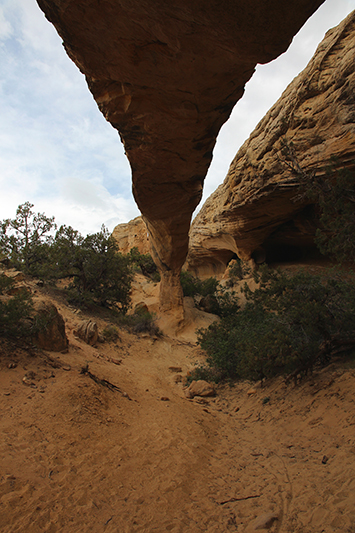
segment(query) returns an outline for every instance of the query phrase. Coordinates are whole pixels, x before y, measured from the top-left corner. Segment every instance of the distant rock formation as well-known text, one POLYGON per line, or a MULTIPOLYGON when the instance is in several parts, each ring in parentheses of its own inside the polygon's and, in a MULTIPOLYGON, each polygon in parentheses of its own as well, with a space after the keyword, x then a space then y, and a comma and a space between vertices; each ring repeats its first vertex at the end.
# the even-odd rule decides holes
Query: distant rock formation
POLYGON ((116 240, 119 251, 124 254, 127 254, 132 248, 137 247, 139 252, 143 254, 151 253, 151 249, 147 227, 140 215, 127 223, 120 224, 115 227, 112 233, 113 238, 116 240))
POLYGON ((201 199, 203 183, 209 165, 218 132, 243 94, 245 84, 251 77, 257 63, 267 63, 286 51, 293 37, 324 0, 198 0, 89 0, 36 0, 63 39, 67 53, 85 75, 89 87, 103 115, 119 132, 132 168, 133 192, 150 234, 154 258, 162 272, 161 295, 162 308, 166 310, 182 304, 182 292, 178 278, 188 250, 188 233, 192 214, 201 199))
POLYGON ((293 143, 293 149, 302 168, 307 171, 317 170, 317 174, 323 174, 332 157, 336 157, 340 166, 354 166, 355 154, 355 11, 337 27, 328 31, 309 64, 292 82, 258 125, 249 138, 240 149, 232 163, 224 183, 210 196, 193 222, 190 233, 190 248, 186 267, 197 274, 207 275, 220 274, 233 256, 237 255, 244 260, 252 258, 260 262, 268 256, 277 260, 283 254, 293 259, 305 249, 313 246, 314 228, 312 221, 312 210, 306 201, 294 202, 297 191, 297 181, 285 162, 281 151, 284 142, 293 143))

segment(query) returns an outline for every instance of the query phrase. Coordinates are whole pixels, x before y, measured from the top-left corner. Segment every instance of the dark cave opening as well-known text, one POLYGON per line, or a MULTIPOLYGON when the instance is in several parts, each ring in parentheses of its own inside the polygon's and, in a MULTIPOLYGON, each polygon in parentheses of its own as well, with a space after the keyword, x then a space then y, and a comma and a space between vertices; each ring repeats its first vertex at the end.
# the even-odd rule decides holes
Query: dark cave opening
POLYGON ((305 258, 308 254, 306 249, 300 246, 294 244, 278 243, 270 243, 267 247, 265 251, 265 260, 268 264, 278 262, 296 262, 301 260, 305 258))

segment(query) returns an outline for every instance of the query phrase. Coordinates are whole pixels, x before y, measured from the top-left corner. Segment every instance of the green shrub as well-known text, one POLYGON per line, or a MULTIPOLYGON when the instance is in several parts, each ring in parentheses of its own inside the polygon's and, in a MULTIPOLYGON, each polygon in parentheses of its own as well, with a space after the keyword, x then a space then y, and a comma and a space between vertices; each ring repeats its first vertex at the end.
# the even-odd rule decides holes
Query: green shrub
POLYGON ((251 273, 251 270, 248 264, 242 261, 238 258, 233 259, 233 263, 229 268, 229 277, 232 282, 239 281, 246 277, 247 276, 251 273))
POLYGON ((247 302, 244 308, 231 314, 223 316, 219 324, 215 323, 208 328, 199 332, 198 341, 207 354, 207 364, 219 371, 223 377, 242 378, 256 380, 280 374, 300 374, 305 373, 317 364, 326 364, 339 352, 350 352, 355 344, 355 285, 352 280, 347 281, 332 271, 323 276, 300 272, 290 276, 280 272, 263 270, 256 277, 260 287, 252 292, 246 285, 244 290, 247 302))
POLYGON ((119 333, 116 327, 112 325, 107 325, 102 332, 102 335, 106 342, 116 342, 120 337, 119 333))
POLYGON ((145 311, 127 315, 121 315, 117 317, 117 322, 119 325, 127 328, 134 333, 138 334, 141 333, 148 333, 153 336, 161 336, 162 333, 156 323, 156 320, 153 314, 145 311))
POLYGON ((28 320, 32 312, 33 306, 31 294, 25 291, 22 291, 15 295, 6 297, 6 291, 12 287, 13 281, 5 276, 4 274, 0 274, 0 335, 6 337, 22 337, 30 334, 32 325, 31 321, 28 320))
POLYGON ((316 232, 315 243, 323 254, 332 257, 341 262, 354 262, 355 258, 355 212, 354 208, 355 198, 355 161, 348 162, 348 168, 342 167, 340 162, 336 157, 332 157, 326 168, 308 171, 302 168, 295 150, 294 144, 285 137, 281 141, 281 160, 288 168, 297 180, 299 187, 298 192, 294 199, 296 201, 308 199, 308 203, 314 202, 319 212, 318 228, 316 232))
POLYGON ((145 254, 142 254, 139 252, 137 247, 133 247, 129 252, 129 257, 132 265, 135 270, 141 272, 144 276, 149 277, 155 282, 160 282, 160 275, 158 271, 157 267, 149 253, 145 254))
POLYGON ((180 278, 184 296, 195 297, 193 296, 200 295, 204 297, 210 295, 214 295, 218 286, 218 281, 212 277, 205 280, 201 280, 190 273, 186 271, 182 271, 180 278))
POLYGON ((221 373, 214 368, 210 367, 206 365, 200 365, 195 367, 192 371, 187 374, 185 381, 185 385, 190 385, 192 381, 197 380, 195 381, 202 380, 217 383, 221 380, 221 373))
POLYGON ((322 183, 322 188, 317 190, 317 199, 321 211, 320 220, 320 227, 317 229, 315 241, 321 252, 325 255, 331 256, 342 262, 355 261, 355 212, 354 208, 355 196, 355 172, 343 168, 337 169, 334 164, 328 168, 326 175, 322 183))
POLYGON ((103 225, 100 232, 83 237, 71 227, 61 226, 57 232, 51 250, 51 266, 50 275, 59 278, 68 277, 73 279, 67 290, 68 301, 74 305, 81 307, 91 307, 97 305, 108 308, 119 308, 122 313, 126 313, 130 304, 130 293, 132 278, 132 274, 129 257, 117 252, 117 244, 103 225))
POLYGON ((234 291, 228 290, 218 287, 217 293, 216 295, 217 305, 213 313, 216 314, 222 318, 228 319, 228 317, 233 317, 238 312, 240 308, 238 298, 234 291))

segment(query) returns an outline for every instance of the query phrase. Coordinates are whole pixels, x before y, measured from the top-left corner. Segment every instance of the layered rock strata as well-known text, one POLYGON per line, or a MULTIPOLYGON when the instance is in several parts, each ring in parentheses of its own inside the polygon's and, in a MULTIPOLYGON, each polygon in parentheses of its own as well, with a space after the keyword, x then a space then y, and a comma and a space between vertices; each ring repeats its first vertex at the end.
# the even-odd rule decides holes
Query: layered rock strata
POLYGON ((201 198, 203 182, 212 157, 212 151, 220 128, 228 118, 234 105, 243 93, 245 84, 253 74, 256 64, 269 62, 287 49, 293 36, 324 0, 218 0, 92 0, 36 0, 62 38, 67 53, 85 75, 89 87, 103 115, 119 132, 132 168, 133 193, 149 230, 153 254, 162 274, 162 303, 166 309, 182 303, 182 295, 178 278, 188 250, 188 233, 192 214, 201 198))
POLYGON ((257 261, 262 261, 269 254, 277 259, 283 254, 291 259, 312 245, 314 232, 313 212, 308 200, 296 201, 299 183, 289 165, 299 165, 300 169, 310 176, 315 172, 319 175, 323 174, 331 159, 335 157, 339 166, 354 167, 355 154, 355 11, 337 27, 328 32, 304 71, 289 85, 280 98, 261 121, 249 138, 240 149, 232 163, 225 181, 209 198, 192 224, 190 235, 190 248, 187 264, 189 270, 204 275, 220 274, 235 254, 245 261, 253 257, 257 261))

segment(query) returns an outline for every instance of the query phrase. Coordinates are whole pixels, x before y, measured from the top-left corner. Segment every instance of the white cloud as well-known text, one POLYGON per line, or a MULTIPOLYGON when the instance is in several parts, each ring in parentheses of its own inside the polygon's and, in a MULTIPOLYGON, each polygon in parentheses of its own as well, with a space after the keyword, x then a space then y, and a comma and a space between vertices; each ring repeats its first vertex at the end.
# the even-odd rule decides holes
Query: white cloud
POLYGON ((13 29, 11 23, 5 18, 4 11, 3 7, 0 6, 0 41, 6 40, 6 39, 10 38, 13 33, 13 29))
POLYGON ((8 29, 2 34, 3 41, 0 50, 0 105, 2 109, 0 127, 0 186, 3 193, 0 197, 0 219, 14 216, 17 206, 27 200, 34 204, 34 209, 56 217, 57 223, 71 225, 83 233, 98 231, 102 223, 112 226, 138 214, 131 192, 130 169, 117 133, 105 120, 99 111, 87 87, 84 77, 66 55, 59 38, 52 25, 48 23, 34 0, 5 0, 1 13, 8 29), (83 190, 78 195, 78 183, 83 190))

